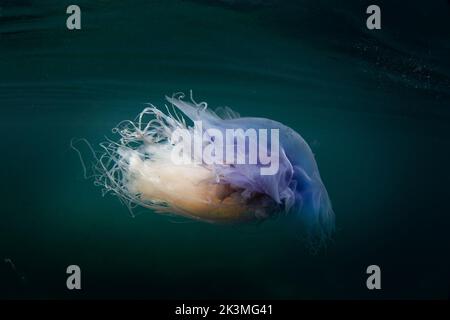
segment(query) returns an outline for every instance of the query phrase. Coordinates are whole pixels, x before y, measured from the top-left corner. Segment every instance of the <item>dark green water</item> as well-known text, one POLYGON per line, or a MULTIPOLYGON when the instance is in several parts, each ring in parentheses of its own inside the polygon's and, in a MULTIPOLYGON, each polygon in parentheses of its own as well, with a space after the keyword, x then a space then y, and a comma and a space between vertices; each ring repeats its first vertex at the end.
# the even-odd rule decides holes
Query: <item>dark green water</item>
POLYGON ((377 1, 382 9, 382 30, 370 31, 365 28, 366 11, 369 1, 132 1, 75 1, 82 9, 82 31, 66 30, 66 7, 74 1, 0 0, 0 131, 1 137, 0 296, 4 298, 291 298, 448 298, 450 261, 449 255, 450 73, 450 4, 446 1, 377 1), (227 105, 246 116, 260 116, 278 120, 294 128, 311 144, 336 212, 337 233, 327 249, 313 255, 281 219, 256 226, 219 226, 170 218, 142 210, 136 218, 131 218, 125 206, 112 196, 101 197, 101 190, 85 179, 77 156, 70 148, 70 139, 82 136, 94 144, 100 142, 120 120, 134 118, 148 101, 161 106, 165 94, 193 89, 197 100, 205 100, 212 106, 227 105), (82 269, 82 291, 76 292, 66 290, 66 266, 77 263, 82 269), (382 291, 366 290, 366 268, 375 263, 382 269, 382 291), (11 258, 17 271, 2 260, 11 258))

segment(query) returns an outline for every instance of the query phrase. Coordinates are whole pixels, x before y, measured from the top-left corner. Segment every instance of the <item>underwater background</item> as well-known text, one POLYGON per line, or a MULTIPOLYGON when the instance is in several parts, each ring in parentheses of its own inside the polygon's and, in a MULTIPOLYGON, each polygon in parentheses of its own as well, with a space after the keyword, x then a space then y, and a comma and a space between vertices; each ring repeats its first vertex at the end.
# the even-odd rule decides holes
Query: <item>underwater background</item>
POLYGON ((449 298, 450 222, 450 3, 445 0, 424 1, 238 0, 197 1, 165 0, 156 1, 80 0, 0 0, 0 131, 1 137, 0 298, 114 298, 193 299, 197 298, 310 299, 407 299, 449 298), (102 197, 101 189, 85 178, 78 156, 70 147, 71 138, 86 138, 94 147, 106 137, 113 137, 111 130, 121 120, 134 118, 148 102, 162 106, 165 94, 193 90, 196 101, 206 101, 212 108, 226 105, 246 116, 260 116, 280 121, 298 131, 312 147, 336 214, 336 232, 331 243, 319 252, 312 252, 282 218, 255 225, 223 226, 158 215, 141 208, 134 219, 115 196, 102 197), (66 27, 66 7, 72 3, 81 6, 82 30, 69 31, 66 27), (82 291, 66 289, 66 268, 73 263, 82 269, 82 291), (381 6, 382 30, 366 29, 366 7, 372 3, 381 6), (367 265, 380 265, 382 289, 371 291, 366 288, 367 265))

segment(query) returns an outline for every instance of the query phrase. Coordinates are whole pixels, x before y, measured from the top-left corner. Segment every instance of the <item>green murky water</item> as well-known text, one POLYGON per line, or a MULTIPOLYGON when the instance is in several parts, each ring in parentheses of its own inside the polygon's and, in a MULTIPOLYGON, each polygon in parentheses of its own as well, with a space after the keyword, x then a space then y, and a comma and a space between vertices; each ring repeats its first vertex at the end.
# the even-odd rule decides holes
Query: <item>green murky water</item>
POLYGON ((450 5, 445 1, 423 4, 409 1, 404 9, 399 1, 378 1, 382 9, 382 31, 368 31, 365 27, 365 1, 347 1, 338 5, 332 1, 133 1, 133 5, 118 1, 75 1, 82 9, 82 31, 68 31, 65 25, 67 1, 0 1, 0 105, 1 163, 0 256, 0 296, 36 298, 376 298, 448 298, 449 238, 450 88, 450 5), (142 210, 136 218, 131 218, 125 206, 112 196, 101 197, 101 190, 85 179, 77 156, 70 148, 70 139, 81 136, 96 144, 103 140, 120 120, 134 118, 148 101, 161 106, 165 94, 190 90, 212 106, 227 105, 246 116, 261 116, 281 121, 298 131, 312 146, 336 213, 337 232, 328 249, 313 255, 281 219, 254 226, 219 226, 170 218, 142 210), (382 270, 382 292, 370 292, 365 287, 367 265, 378 264, 382 270), (74 292, 66 290, 66 266, 77 263, 82 269, 82 291, 74 292))

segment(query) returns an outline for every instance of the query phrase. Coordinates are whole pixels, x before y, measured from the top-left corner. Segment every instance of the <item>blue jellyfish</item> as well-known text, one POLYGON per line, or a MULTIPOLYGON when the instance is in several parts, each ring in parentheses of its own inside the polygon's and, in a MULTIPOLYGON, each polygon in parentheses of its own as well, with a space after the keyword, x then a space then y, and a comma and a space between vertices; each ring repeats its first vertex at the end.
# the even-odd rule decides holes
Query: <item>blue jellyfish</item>
POLYGON ((166 98, 168 103, 163 110, 149 104, 134 121, 124 120, 113 131, 118 138, 101 143, 102 154, 97 157, 95 183, 103 187, 104 193, 112 192, 131 208, 142 206, 157 212, 173 214, 209 222, 233 223, 265 220, 283 214, 302 221, 308 237, 323 240, 329 238, 334 228, 334 215, 327 191, 321 179, 316 161, 310 147, 298 133, 279 122, 265 118, 243 117, 229 108, 210 109, 205 102, 197 103, 193 98, 188 99, 181 93, 166 98))

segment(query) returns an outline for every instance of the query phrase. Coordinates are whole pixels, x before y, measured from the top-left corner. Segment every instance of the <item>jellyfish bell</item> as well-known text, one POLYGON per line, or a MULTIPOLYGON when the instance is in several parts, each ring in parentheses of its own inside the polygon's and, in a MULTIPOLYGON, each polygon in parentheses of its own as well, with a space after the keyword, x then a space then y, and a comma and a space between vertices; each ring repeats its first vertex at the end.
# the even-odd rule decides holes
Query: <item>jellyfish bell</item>
POLYGON ((97 159, 95 166, 95 183, 103 187, 104 191, 114 193, 130 207, 138 205, 162 213, 169 213, 209 222, 233 223, 265 220, 283 213, 302 221, 307 227, 308 233, 319 239, 329 238, 334 228, 334 215, 328 195, 320 176, 312 151, 302 137, 292 129, 271 119, 243 117, 227 108, 214 112, 208 108, 205 102, 186 101, 183 94, 166 97, 169 104, 164 112, 152 105, 144 109, 134 121, 124 120, 112 131, 119 137, 115 140, 109 140, 101 144, 103 152, 97 159), (204 161, 204 147, 215 157, 213 161, 204 161), (270 137, 248 134, 252 130, 260 133, 271 132, 270 137), (231 129, 234 133, 232 140, 218 141, 219 137, 228 137, 231 129), (276 170, 262 171, 272 166, 272 161, 276 161, 276 170), (180 156, 182 160, 174 161, 174 154, 180 156), (231 158, 226 156, 231 149, 234 153, 231 158), (258 152, 256 160, 251 150, 258 152), (258 145, 254 149, 251 145, 252 141, 258 145), (186 120, 195 124, 190 126, 186 120), (245 161, 236 161, 239 157, 245 161))

